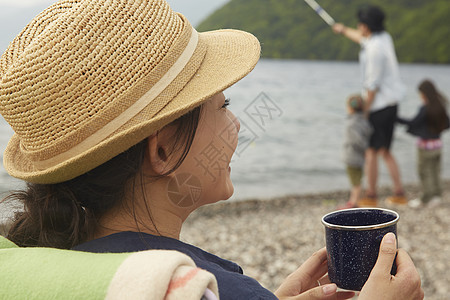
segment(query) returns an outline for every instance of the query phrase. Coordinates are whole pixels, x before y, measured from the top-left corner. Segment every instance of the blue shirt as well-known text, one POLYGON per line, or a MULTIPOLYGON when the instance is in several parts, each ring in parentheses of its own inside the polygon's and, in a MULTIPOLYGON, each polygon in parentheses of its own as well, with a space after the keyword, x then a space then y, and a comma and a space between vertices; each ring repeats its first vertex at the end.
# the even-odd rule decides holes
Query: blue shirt
POLYGON ((235 263, 216 256, 201 249, 172 238, 150 235, 150 234, 134 232, 121 232, 80 244, 72 249, 74 250, 99 253, 112 253, 133 252, 153 249, 174 250, 180 251, 192 258, 198 267, 206 270, 214 274, 217 280, 219 289, 219 295, 221 300, 231 299, 236 300, 277 299, 275 295, 263 287, 254 279, 244 275, 241 267, 235 263))

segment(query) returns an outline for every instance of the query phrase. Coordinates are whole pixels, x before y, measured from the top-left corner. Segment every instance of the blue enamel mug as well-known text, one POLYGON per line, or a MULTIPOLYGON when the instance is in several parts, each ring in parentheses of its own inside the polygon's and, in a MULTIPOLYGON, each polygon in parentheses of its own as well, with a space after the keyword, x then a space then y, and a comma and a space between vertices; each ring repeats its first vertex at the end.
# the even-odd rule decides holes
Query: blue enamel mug
MULTIPOLYGON (((399 217, 398 213, 391 210, 380 208, 352 208, 329 213, 322 217, 322 222, 325 226, 326 246, 328 254, 328 273, 330 281, 336 284, 341 289, 356 291, 360 291, 367 280, 378 256, 381 241, 385 234, 392 232, 397 236, 397 232, 396 228, 399 217)), ((394 267, 391 273, 395 274, 394 267)))

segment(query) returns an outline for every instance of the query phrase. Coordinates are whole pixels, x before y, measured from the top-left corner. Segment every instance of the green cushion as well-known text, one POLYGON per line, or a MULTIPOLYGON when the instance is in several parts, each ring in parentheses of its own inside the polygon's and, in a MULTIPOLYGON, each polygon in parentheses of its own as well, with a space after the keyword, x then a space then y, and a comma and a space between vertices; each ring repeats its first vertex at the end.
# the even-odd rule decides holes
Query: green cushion
POLYGON ((25 299, 29 300, 38 299, 95 299, 120 300, 124 299, 183 300, 199 300, 208 289, 218 296, 217 281, 211 273, 197 268, 191 258, 186 255, 176 251, 164 250, 152 250, 129 253, 94 253, 48 248, 21 248, 0 235, 0 299, 25 299))

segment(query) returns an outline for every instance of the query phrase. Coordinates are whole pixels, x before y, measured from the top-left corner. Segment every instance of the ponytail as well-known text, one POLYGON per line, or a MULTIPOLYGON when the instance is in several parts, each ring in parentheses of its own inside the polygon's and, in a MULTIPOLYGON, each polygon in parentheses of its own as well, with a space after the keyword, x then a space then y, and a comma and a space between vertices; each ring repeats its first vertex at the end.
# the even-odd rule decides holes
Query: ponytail
POLYGON ((26 190, 13 193, 8 196, 6 200, 18 200, 24 202, 24 211, 16 213, 14 222, 8 234, 9 239, 19 245, 25 247, 39 246, 46 247, 54 247, 66 249, 70 248, 85 238, 87 234, 85 224, 87 220, 86 213, 77 201, 76 196, 62 186, 42 185, 28 184, 26 190))
POLYGON ((97 226, 97 221, 100 216, 120 202, 123 198, 127 184, 133 179, 140 170, 146 145, 146 139, 130 149, 98 167, 74 179, 65 182, 54 184, 37 184, 29 183, 24 191, 13 192, 4 201, 21 201, 24 205, 24 210, 16 213, 14 221, 8 233, 8 239, 23 247, 52 247, 64 249, 69 249, 82 242, 92 238, 97 226))

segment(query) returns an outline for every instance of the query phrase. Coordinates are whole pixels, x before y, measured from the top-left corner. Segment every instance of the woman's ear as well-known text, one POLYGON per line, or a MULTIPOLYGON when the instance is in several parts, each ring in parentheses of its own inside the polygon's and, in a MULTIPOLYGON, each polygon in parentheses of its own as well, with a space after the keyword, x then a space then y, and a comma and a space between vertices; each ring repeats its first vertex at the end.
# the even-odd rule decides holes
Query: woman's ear
POLYGON ((158 132, 148 137, 147 152, 149 159, 150 164, 152 169, 156 174, 161 175, 169 170, 168 162, 169 164, 168 151, 168 147, 166 144, 165 139, 160 136, 158 132))

